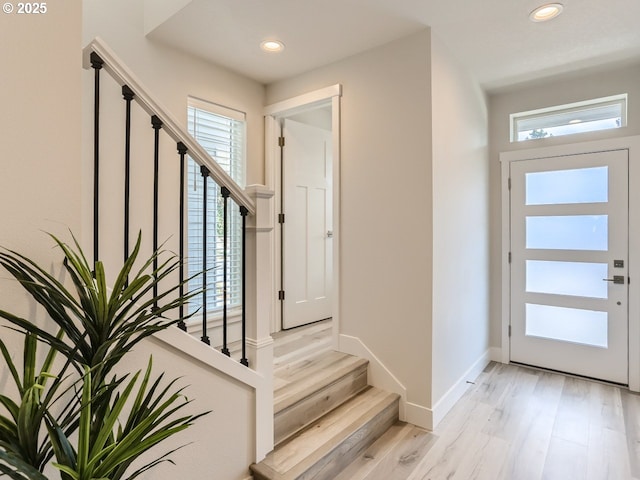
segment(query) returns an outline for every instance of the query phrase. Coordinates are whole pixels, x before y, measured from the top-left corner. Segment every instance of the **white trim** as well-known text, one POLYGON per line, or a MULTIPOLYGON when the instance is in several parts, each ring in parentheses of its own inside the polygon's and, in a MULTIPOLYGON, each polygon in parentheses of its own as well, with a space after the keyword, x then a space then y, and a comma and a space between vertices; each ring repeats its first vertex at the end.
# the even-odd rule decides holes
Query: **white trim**
MULTIPOLYGON (((277 141, 275 139, 280 136, 280 129, 277 121, 275 117, 268 115, 264 117, 265 145, 265 188, 269 188, 274 194, 274 200, 272 201, 271 210, 268 214, 274 223, 279 208, 279 195, 275 196, 275 190, 279 184, 276 181, 276 172, 278 167, 279 150, 277 141)), ((269 293, 275 300, 279 288, 280 270, 281 270, 279 258, 280 232, 280 228, 276 228, 274 224, 273 241, 273 267, 270 280, 273 287, 269 293)), ((269 331, 274 333, 280 330, 280 301, 274 301, 269 331)))
MULTIPOLYGON (((258 184, 253 184, 246 186, 245 190, 250 197, 254 196, 259 199, 270 199, 274 197, 275 193, 273 190, 264 185, 258 184)), ((270 227, 273 228, 273 225, 270 227)))
POLYGON ((340 157, 341 147, 340 142, 341 122, 341 98, 339 94, 332 98, 332 131, 333 165, 332 176, 333 174, 332 200, 333 234, 334 234, 332 255, 333 257, 332 273, 333 271, 332 294, 332 304, 333 322, 332 326, 333 346, 336 350, 339 342, 341 304, 340 288, 341 284, 340 278, 341 266, 341 223, 340 219, 341 203, 341 180, 340 157))
POLYGON ((405 411, 405 417, 400 419, 409 423, 418 426, 427 430, 433 431, 435 427, 433 422, 434 414, 432 409, 410 402, 406 402, 405 411))
POLYGON ((216 103, 193 96, 187 96, 187 106, 213 113, 217 115, 233 119, 242 122, 246 122, 246 112, 235 109, 216 103))
POLYGON ((509 193, 506 187, 510 162, 548 157, 626 149, 629 151, 629 183, 636 188, 629 188, 629 276, 631 280, 629 287, 629 390, 640 391, 640 187, 640 135, 602 140, 505 152, 499 154, 502 165, 502 255, 501 261, 502 271, 502 307, 501 318, 503 363, 509 363, 509 345, 508 330, 510 311, 509 305, 510 289, 508 254, 510 248, 509 225, 509 193))
POLYGON ((501 326, 501 341, 502 363, 508 364, 510 361, 510 340, 509 336, 510 316, 511 284, 511 272, 509 260, 510 246, 510 192, 508 186, 510 175, 510 171, 509 162, 503 161, 501 153, 501 199, 502 203, 501 228, 501 241, 502 247, 500 260, 501 264, 502 284, 501 289, 502 293, 501 304, 502 319, 501 326))
POLYGON ((339 351, 369 360, 368 373, 368 383, 374 387, 398 394, 400 398, 400 420, 410 423, 429 430, 434 430, 442 420, 469 388, 469 382, 473 382, 493 359, 500 356, 499 349, 493 348, 486 350, 436 403, 432 409, 418 404, 407 401, 407 389, 402 383, 364 343, 357 337, 341 334, 339 338, 339 351))
POLYGON ((545 116, 549 114, 559 113, 572 113, 585 110, 585 107, 591 107, 595 108, 612 105, 621 105, 621 124, 618 128, 627 127, 628 96, 626 93, 616 95, 593 99, 561 105, 510 114, 510 143, 517 143, 525 140, 518 140, 518 130, 516 127, 517 122, 524 118, 532 118, 545 116))
MULTIPOLYGON (((338 351, 369 360, 368 371, 368 384, 386 391, 398 394, 400 397, 400 419, 407 422, 407 389, 400 381, 383 363, 359 338, 343 334, 338 334, 338 351)), ((417 421, 423 415, 415 415, 416 420, 410 422, 428 429, 428 426, 417 421)))
POLYGON ((476 361, 441 398, 437 401, 432 410, 432 419, 433 425, 432 429, 435 429, 442 420, 469 388, 470 382, 474 382, 491 360, 491 349, 487 349, 476 361))
POLYGON ((168 328, 154 334, 152 338, 168 347, 178 350, 183 354, 211 367, 248 386, 255 388, 259 388, 264 383, 265 379, 261 374, 245 366, 221 353, 185 332, 177 328, 168 328))
POLYGON ((271 283, 274 268, 273 253, 273 219, 272 215, 273 191, 262 185, 251 185, 245 191, 256 205, 256 215, 247 219, 246 252, 246 262, 256 268, 248 269, 246 278, 247 298, 246 310, 248 319, 255 319, 247 322, 247 357, 251 365, 266 377, 262 387, 256 390, 255 418, 256 422, 256 462, 260 461, 273 449, 274 439, 273 395, 273 341, 270 335, 270 328, 275 300, 272 294, 274 287, 271 283))
POLYGON ((246 338, 247 347, 251 347, 257 349, 261 349, 266 347, 271 346, 275 343, 272 337, 267 337, 258 340, 250 338, 246 338))
MULTIPOLYGON (((337 348, 337 332, 339 328, 340 306, 339 274, 340 270, 340 134, 340 97, 343 89, 339 83, 331 86, 275 103, 265 107, 265 178, 266 186, 277 192, 280 192, 280 148, 277 140, 281 133, 280 123, 282 119, 292 115, 330 105, 332 110, 333 184, 332 188, 333 222, 333 310, 334 348, 337 348)), ((280 257, 281 232, 280 228, 275 228, 274 256, 275 260, 275 267, 273 273, 273 295, 276 299, 282 273, 280 257)), ((275 302, 275 314, 272 320, 271 331, 273 333, 281 330, 281 302, 275 302)), ((274 202, 271 217, 275 219, 281 208, 281 196, 277 194, 274 202)))
POLYGON ((323 106, 331 98, 342 95, 342 88, 340 84, 336 84, 331 86, 301 95, 269 105, 264 108, 264 116, 284 117, 293 115, 300 112, 323 106))

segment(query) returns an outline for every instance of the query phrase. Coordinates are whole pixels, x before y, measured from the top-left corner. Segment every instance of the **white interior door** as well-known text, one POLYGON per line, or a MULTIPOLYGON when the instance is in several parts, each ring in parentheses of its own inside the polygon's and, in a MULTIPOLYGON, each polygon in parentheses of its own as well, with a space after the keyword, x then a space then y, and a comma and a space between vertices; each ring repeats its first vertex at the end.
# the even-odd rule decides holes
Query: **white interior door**
POLYGON ((331 132, 286 118, 283 125, 284 146, 282 171, 283 193, 282 203, 285 216, 282 236, 283 246, 282 250, 284 298, 282 312, 284 330, 331 317, 332 266, 332 159, 331 132))
POLYGON ((511 162, 511 328, 510 357, 511 361, 624 384, 628 381, 628 149, 511 162))

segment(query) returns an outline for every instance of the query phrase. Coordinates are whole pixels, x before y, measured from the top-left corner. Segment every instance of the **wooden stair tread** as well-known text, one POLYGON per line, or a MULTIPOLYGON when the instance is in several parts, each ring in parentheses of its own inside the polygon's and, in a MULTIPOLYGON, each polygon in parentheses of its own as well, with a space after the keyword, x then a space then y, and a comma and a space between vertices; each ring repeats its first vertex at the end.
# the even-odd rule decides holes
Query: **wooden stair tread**
POLYGON ((274 413, 277 414, 305 398, 319 391, 355 371, 366 369, 368 364, 367 360, 339 352, 331 351, 318 354, 298 361, 274 371, 274 413))
POLYGON ((332 479, 365 449, 397 421, 399 396, 371 387, 369 387, 319 419, 278 447, 261 462, 251 467, 256 480, 332 479))
POLYGON ((314 324, 298 329, 283 331, 273 334, 275 343, 274 350, 274 366, 276 369, 279 367, 316 353, 330 351, 332 342, 331 334, 332 326, 331 321, 325 321, 314 324))
POLYGON ((405 480, 429 451, 437 439, 436 435, 413 425, 398 421, 394 425, 338 475, 334 480, 405 480))

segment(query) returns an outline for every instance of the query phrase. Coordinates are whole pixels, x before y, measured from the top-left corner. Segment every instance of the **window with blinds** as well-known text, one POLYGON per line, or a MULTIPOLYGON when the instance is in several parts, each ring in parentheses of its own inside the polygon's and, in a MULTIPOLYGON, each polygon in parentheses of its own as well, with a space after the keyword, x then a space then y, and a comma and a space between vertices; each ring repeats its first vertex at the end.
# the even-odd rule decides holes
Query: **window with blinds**
MULTIPOLYGON (((245 160, 246 124, 245 113, 189 97, 188 106, 188 132, 231 177, 235 182, 244 187, 245 179, 245 160)), ((211 315, 223 309, 223 246, 223 202, 220 192, 220 188, 212 179, 207 179, 207 310, 211 315)), ((202 237, 203 233, 203 178, 198 164, 189 157, 187 167, 187 204, 188 272, 190 277, 202 271, 203 263, 202 237)), ((227 247, 229 256, 227 262, 227 306, 229 310, 241 306, 241 260, 241 219, 238 206, 229 198, 228 203, 228 236, 227 247)), ((202 295, 190 300, 190 312, 202 308, 202 295)), ((193 289, 201 288, 201 277, 197 277, 194 281, 193 289)))

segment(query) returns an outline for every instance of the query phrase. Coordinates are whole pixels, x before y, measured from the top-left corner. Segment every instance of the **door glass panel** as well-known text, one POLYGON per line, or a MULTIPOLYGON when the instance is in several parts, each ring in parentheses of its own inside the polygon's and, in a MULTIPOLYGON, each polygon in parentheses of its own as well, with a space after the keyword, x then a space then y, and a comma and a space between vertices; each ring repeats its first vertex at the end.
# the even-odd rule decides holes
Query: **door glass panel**
POLYGON ((566 170, 549 171, 530 173, 526 173, 526 205, 540 205, 586 203, 606 203, 608 199, 608 166, 600 167, 566 170))
POLYGON ((529 292, 599 298, 607 299, 608 295, 608 284, 601 280, 607 277, 608 267, 607 263, 597 263, 550 261, 542 261, 526 260, 526 291, 529 292))
POLYGON ((608 251, 608 215, 577 215, 575 216, 526 216, 526 249, 532 249, 589 250, 608 251))
POLYGON ((605 348, 608 346, 608 313, 604 312, 534 304, 526 304, 526 335, 605 348))

